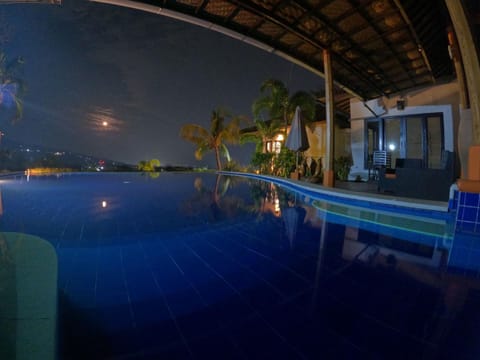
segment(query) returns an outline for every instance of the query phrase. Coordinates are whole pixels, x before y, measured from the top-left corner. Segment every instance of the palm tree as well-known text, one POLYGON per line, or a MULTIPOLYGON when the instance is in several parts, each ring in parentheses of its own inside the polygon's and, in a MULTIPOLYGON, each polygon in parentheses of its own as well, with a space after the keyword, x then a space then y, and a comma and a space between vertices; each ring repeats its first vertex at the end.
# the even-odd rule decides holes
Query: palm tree
POLYGON ((235 144, 239 142, 240 132, 240 117, 234 117, 226 124, 227 118, 231 116, 225 109, 218 108, 212 111, 210 122, 210 129, 207 129, 200 125, 196 124, 187 124, 183 126, 180 131, 180 136, 184 139, 193 143, 197 146, 195 156, 197 160, 201 160, 205 152, 210 151, 214 151, 216 160, 217 169, 221 171, 222 167, 220 156, 221 154, 225 156, 228 162, 231 160, 229 152, 226 143, 235 144))
POLYGON ((145 161, 143 160, 138 163, 137 167, 139 171, 150 172, 154 172, 160 165, 160 161, 157 159, 153 159, 145 161))
POLYGON ((287 88, 283 82, 273 79, 268 79, 262 83, 260 90, 261 96, 253 102, 252 109, 255 120, 258 120, 263 112, 268 112, 269 120, 274 121, 282 121, 285 127, 285 132, 295 112, 295 108, 300 105, 303 115, 307 123, 313 121, 315 118, 315 99, 310 93, 303 91, 299 91, 290 96, 287 88))
POLYGON ((7 61, 7 57, 4 53, 0 53, 0 106, 11 108, 15 105, 15 116, 14 120, 17 120, 21 118, 23 114, 23 106, 21 98, 24 91, 24 85, 22 80, 20 79, 19 74, 20 69, 24 62, 23 58, 18 57, 11 61, 7 61))
POLYGON ((267 141, 271 140, 277 136, 280 133, 281 125, 280 121, 276 120, 266 121, 261 120, 257 118, 254 122, 255 126, 255 131, 242 133, 240 137, 241 144, 251 142, 256 144, 256 152, 262 153, 266 152, 266 145, 267 141))

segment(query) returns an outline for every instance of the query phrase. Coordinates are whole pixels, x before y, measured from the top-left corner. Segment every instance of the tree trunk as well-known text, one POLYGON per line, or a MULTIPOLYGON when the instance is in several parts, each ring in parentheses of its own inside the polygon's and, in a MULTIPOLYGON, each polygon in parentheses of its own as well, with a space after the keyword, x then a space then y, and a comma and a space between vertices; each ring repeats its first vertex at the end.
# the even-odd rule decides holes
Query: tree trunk
POLYGON ((217 170, 222 170, 220 155, 219 147, 215 147, 214 149, 215 153, 217 168, 217 170))

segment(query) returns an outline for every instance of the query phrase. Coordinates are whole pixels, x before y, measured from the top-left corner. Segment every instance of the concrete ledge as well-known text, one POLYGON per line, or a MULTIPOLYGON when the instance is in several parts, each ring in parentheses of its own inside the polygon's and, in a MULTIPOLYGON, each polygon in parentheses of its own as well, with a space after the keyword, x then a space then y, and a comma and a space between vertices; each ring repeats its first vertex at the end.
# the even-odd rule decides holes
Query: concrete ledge
POLYGON ((311 194, 315 194, 324 198, 329 201, 354 203, 358 206, 371 207, 373 206, 385 209, 384 210, 408 212, 425 212, 431 215, 437 214, 441 216, 447 214, 449 210, 447 202, 413 199, 377 194, 370 194, 328 187, 316 184, 273 176, 263 175, 248 173, 220 171, 219 174, 230 175, 254 178, 266 181, 270 181, 294 190, 311 194))

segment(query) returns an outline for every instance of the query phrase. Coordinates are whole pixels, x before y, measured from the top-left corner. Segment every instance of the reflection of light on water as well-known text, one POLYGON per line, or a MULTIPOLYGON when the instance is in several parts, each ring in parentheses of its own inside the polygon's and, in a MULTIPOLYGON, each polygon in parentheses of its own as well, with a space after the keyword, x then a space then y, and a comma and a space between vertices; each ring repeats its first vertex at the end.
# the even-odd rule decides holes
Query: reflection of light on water
POLYGON ((95 107, 92 111, 87 114, 87 120, 89 124, 89 128, 99 133, 106 132, 119 132, 123 124, 123 121, 115 117, 115 115, 112 109, 108 108, 95 107))
POLYGON ((280 211, 280 202, 277 196, 274 201, 274 210, 276 214, 277 212, 277 215, 280 211))
POLYGON ((102 208, 106 208, 108 204, 107 201, 102 201, 101 206, 102 204, 102 208))
POLYGON ((197 177, 194 181, 194 187, 197 191, 201 191, 202 187, 203 187, 203 183, 201 178, 197 177))

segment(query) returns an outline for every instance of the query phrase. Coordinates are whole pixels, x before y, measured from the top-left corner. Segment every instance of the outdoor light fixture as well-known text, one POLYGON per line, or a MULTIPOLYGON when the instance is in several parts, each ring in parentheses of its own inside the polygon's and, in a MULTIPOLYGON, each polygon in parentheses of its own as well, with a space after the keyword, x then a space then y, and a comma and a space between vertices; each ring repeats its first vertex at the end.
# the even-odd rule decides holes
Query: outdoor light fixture
POLYGON ((390 143, 388 146, 388 147, 390 151, 393 151, 397 148, 396 147, 394 143, 390 143))

